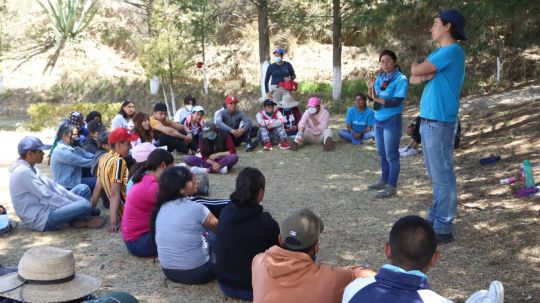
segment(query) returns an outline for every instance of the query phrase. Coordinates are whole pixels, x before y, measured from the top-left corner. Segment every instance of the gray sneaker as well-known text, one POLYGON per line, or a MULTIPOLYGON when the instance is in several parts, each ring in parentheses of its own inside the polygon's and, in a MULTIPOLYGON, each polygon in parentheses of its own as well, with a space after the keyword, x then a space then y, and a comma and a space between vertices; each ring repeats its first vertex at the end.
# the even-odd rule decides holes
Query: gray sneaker
POLYGON ((383 199, 384 198, 388 198, 396 195, 397 193, 397 191, 395 187, 388 185, 387 186, 383 191, 378 192, 375 196, 377 198, 383 199))
POLYGON ((368 190, 382 190, 386 188, 387 184, 385 181, 383 181, 379 180, 379 181, 372 185, 368 186, 368 190))

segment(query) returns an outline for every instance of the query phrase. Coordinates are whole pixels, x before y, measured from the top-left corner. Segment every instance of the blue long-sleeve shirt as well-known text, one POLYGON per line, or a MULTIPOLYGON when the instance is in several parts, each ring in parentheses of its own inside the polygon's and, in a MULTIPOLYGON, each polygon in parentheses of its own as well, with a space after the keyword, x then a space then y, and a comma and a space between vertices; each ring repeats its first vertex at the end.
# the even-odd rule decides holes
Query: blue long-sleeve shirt
POLYGON ((55 182, 69 189, 81 184, 82 172, 82 167, 91 168, 93 161, 93 154, 89 153, 78 147, 75 148, 66 144, 60 140, 51 158, 51 167, 52 177, 55 182))
POLYGON ((284 61, 281 65, 274 63, 270 64, 266 72, 264 84, 265 84, 265 91, 269 93, 269 82, 270 78, 272 79, 270 84, 274 85, 278 85, 278 83, 284 81, 285 76, 289 76, 292 80, 296 78, 295 72, 292 66, 289 62, 284 61))

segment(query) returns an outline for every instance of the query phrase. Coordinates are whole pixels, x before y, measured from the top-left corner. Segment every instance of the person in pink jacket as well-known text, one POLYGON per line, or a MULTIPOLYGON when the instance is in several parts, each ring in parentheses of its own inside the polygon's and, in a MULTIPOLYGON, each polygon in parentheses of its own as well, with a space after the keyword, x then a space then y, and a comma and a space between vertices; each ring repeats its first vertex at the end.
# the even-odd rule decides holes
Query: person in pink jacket
POLYGON ((321 105, 321 101, 319 97, 311 97, 308 101, 308 106, 299 123, 298 128, 298 132, 293 142, 292 147, 294 151, 301 145, 305 143, 323 143, 323 151, 330 151, 333 147, 333 136, 332 129, 328 127, 329 119, 329 112, 321 105))

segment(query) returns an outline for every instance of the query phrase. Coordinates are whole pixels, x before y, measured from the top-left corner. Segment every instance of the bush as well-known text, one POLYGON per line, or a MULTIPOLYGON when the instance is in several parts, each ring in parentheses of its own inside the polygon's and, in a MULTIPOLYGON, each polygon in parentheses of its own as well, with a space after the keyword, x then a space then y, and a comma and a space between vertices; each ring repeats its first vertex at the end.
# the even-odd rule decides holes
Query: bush
POLYGON ((32 131, 38 131, 45 127, 57 128, 61 121, 67 118, 71 112, 76 111, 83 113, 85 116, 91 111, 95 110, 101 113, 102 119, 104 125, 109 125, 115 115, 118 113, 121 103, 108 103, 104 102, 96 103, 83 103, 64 105, 58 105, 40 102, 42 103, 31 104, 27 111, 29 117, 29 121, 25 123, 24 127, 32 131))

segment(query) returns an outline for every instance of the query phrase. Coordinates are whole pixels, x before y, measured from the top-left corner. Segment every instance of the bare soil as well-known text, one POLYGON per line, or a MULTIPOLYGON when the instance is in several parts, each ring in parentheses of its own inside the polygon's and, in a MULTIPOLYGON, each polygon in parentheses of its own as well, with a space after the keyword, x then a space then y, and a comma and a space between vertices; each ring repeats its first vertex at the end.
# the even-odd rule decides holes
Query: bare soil
MULTIPOLYGON (((456 241, 440 247, 442 258, 438 265, 429 273, 431 286, 437 292, 457 302, 462 302, 476 290, 487 288, 492 280, 501 280, 506 290, 505 302, 540 302, 540 230, 538 220, 540 213, 540 195, 520 200, 513 194, 519 186, 499 185, 499 179, 518 175, 519 163, 525 159, 540 164, 540 97, 535 87, 506 92, 511 101, 514 96, 527 96, 519 102, 504 104, 493 95, 465 101, 461 116, 463 129, 462 146, 454 153, 459 194, 459 213, 456 219, 455 231, 456 241), (493 154, 502 155, 502 160, 490 166, 481 166, 477 160, 493 154), (475 102, 479 104, 493 103, 497 106, 474 106, 475 102)), ((252 166, 261 169, 267 178, 267 191, 263 206, 280 222, 291 212, 302 207, 309 207, 321 216, 325 225, 318 262, 341 266, 356 264, 377 268, 385 263, 383 248, 391 225, 400 217, 410 214, 425 215, 432 199, 430 183, 426 176, 421 155, 402 159, 398 196, 387 200, 375 200, 373 192, 367 191, 367 186, 379 177, 378 159, 373 142, 360 146, 338 144, 333 152, 323 153, 320 146, 308 146, 297 152, 275 150, 267 152, 240 153, 240 162, 228 176, 214 175, 210 177, 212 197, 227 197, 233 189, 235 177, 241 168, 252 166)), ((50 245, 72 249, 75 253, 79 272, 97 276, 102 279, 100 294, 114 289, 128 291, 144 302, 235 302, 221 295, 216 282, 198 286, 187 286, 166 281, 157 260, 137 258, 129 255, 119 235, 109 236, 105 230, 78 230, 68 229, 47 233, 34 232, 22 227, 16 231, 0 238, 0 264, 15 266, 25 250, 36 245, 50 245)), ((14 217, 8 190, 9 174, 6 169, 16 157, 16 143, 25 134, 18 132, 2 132, 3 152, 0 156, 0 200, 14 217)), ((341 126, 342 116, 335 116, 333 126, 335 130, 341 126)), ((38 134, 49 141, 51 132, 38 134)), ((416 113, 416 108, 407 112, 409 119, 416 113)), ((43 165, 39 168, 48 174, 48 168, 43 165)), ((402 144, 409 140, 404 134, 402 144)))

